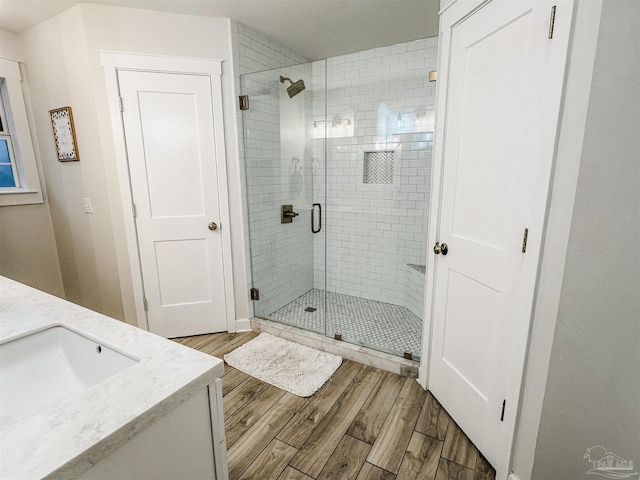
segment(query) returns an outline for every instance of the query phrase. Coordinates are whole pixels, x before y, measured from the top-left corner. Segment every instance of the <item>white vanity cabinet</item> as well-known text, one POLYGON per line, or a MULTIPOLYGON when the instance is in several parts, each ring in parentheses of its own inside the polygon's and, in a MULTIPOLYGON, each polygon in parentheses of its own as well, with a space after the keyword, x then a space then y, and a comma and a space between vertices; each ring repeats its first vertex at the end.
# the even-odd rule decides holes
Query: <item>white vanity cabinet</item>
POLYGON ((0 479, 17 480, 43 478, 131 480, 148 479, 228 479, 221 384, 224 369, 222 360, 187 347, 0 276, 0 351, 1 355, 0 386, 4 398, 18 397, 35 406, 21 416, 12 415, 11 402, 0 402, 0 412, 5 420, 0 435, 0 479), (50 368, 38 384, 38 373, 56 358, 65 360, 67 367, 59 368, 78 380, 55 395, 44 396, 55 369, 50 368), (118 357, 130 359, 123 368, 111 368, 108 375, 98 375, 103 362, 118 357), (30 395, 37 396, 39 391, 43 401, 28 402, 30 395), (95 380, 86 383, 84 376, 95 380))
POLYGON ((222 407, 221 380, 219 379, 197 392, 126 442, 77 478, 84 480, 140 479, 168 480, 181 479, 205 479, 226 480, 228 476, 222 407))

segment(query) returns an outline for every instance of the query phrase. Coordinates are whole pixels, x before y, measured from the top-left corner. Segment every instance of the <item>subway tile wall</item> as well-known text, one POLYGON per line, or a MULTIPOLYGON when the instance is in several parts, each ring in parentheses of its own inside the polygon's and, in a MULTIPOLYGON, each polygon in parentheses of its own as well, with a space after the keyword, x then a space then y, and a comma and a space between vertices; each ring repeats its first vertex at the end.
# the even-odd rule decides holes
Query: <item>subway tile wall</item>
POLYGON ((310 208, 312 201, 312 176, 310 152, 306 140, 312 112, 311 96, 305 96, 304 92, 293 98, 288 97, 285 85, 279 82, 280 75, 311 82, 311 64, 304 64, 265 72, 243 77, 245 91, 249 93, 251 107, 245 114, 244 119, 249 219, 251 231, 251 250, 254 284, 260 291, 260 301, 254 305, 255 313, 260 316, 267 316, 313 288, 313 260, 310 224, 310 208), (289 223, 281 223, 281 205, 292 205, 294 212, 299 214, 289 223))
MULTIPOLYGON (((286 140, 286 132, 281 131, 280 118, 290 118, 289 127, 296 121, 305 122, 300 116, 305 114, 295 109, 301 104, 287 103, 286 86, 279 83, 279 72, 274 72, 240 76, 286 66, 305 64, 308 60, 289 48, 237 22, 232 22, 232 43, 236 76, 236 92, 250 95, 251 109, 244 112, 238 110, 240 173, 243 199, 248 199, 243 205, 247 290, 252 286, 260 289, 261 301, 248 303, 256 310, 249 315, 268 315, 312 287, 312 261, 310 232, 302 227, 304 219, 298 216, 292 224, 280 225, 280 204, 294 203, 297 209, 300 202, 309 202, 310 179, 303 144, 286 140), (293 157, 300 158, 300 162, 294 164, 293 157), (286 108, 294 108, 290 115, 286 108), (300 177, 304 186, 300 190, 300 177)), ((310 68, 298 67, 294 70, 282 69, 284 76, 300 74, 309 77, 310 68)), ((303 141, 306 134, 298 131, 303 141)))
POLYGON ((412 313, 419 318, 423 320, 424 312, 425 276, 426 267, 421 265, 407 264, 407 274, 405 286, 405 293, 404 306, 412 313))
POLYGON ((306 63, 310 61, 296 52, 289 47, 269 38, 262 34, 238 22, 232 22, 232 41, 234 49, 234 54, 237 55, 237 71, 239 75, 257 72, 285 66, 306 63))
MULTIPOLYGON (((318 288, 330 291, 405 306, 421 318, 425 276, 407 265, 425 266, 435 97, 435 84, 428 82, 428 71, 436 69, 437 38, 429 38, 327 59, 325 70, 323 62, 314 62, 314 81, 327 83, 326 121, 320 134, 312 133, 314 157, 322 158, 321 149, 327 149, 325 214, 326 236, 314 236, 314 287, 318 288), (364 156, 370 151, 394 151, 394 182, 386 185, 366 184, 363 177, 364 156), (326 250, 326 272, 324 267, 326 250)), ((313 114, 316 128, 325 117, 325 101, 315 101, 313 114)), ((314 189, 321 190, 325 179, 314 177, 314 189)))
POLYGON ((244 208, 245 232, 251 231, 251 260, 247 262, 247 276, 260 291, 261 300, 254 303, 255 315, 266 316, 313 288, 402 305, 421 318, 425 275, 409 265, 425 266, 426 241, 435 89, 428 81, 428 71, 436 68, 437 38, 425 39, 332 58, 310 64, 294 52, 237 23, 232 31, 239 74, 277 68, 273 71, 243 76, 237 85, 243 94, 249 93, 251 107, 240 119, 242 172, 249 199, 244 208), (363 173, 365 152, 394 151, 393 182, 389 184, 365 184, 363 173), (310 232, 310 207, 313 202, 323 203, 323 232, 312 236, 310 232), (306 82, 307 89, 291 100, 286 93, 286 86, 278 82, 279 74, 306 82), (291 224, 280 224, 280 204, 292 204, 299 215, 291 224))

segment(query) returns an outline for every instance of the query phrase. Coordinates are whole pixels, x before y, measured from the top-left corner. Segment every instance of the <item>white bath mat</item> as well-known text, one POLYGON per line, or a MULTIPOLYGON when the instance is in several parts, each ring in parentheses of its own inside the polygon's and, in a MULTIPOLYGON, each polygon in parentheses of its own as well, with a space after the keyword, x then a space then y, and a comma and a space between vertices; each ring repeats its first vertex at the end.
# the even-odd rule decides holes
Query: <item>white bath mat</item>
POLYGON ((302 397, 308 397, 314 393, 328 380, 341 364, 343 358, 305 346, 263 332, 259 336, 229 353, 224 356, 224 360, 231 366, 263 381, 302 397))

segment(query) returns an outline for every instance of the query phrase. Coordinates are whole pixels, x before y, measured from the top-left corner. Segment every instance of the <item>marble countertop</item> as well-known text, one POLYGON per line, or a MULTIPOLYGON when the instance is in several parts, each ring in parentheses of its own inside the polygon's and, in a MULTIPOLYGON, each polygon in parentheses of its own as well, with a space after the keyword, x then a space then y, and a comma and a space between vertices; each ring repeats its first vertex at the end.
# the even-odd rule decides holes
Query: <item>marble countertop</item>
POLYGON ((74 393, 27 418, 0 431, 0 479, 60 478, 72 478, 86 470, 195 393, 223 374, 223 361, 87 309, 0 276, 0 343, 55 325, 65 325, 140 360, 137 364, 81 392, 74 393))

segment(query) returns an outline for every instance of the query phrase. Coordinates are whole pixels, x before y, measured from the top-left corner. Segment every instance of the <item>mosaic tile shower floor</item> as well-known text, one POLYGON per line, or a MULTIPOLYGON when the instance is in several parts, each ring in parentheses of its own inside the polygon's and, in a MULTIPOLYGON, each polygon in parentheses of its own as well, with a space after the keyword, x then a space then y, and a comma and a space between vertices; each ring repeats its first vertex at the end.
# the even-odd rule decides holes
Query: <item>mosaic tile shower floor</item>
MULTIPOLYGON (((406 307, 330 292, 326 293, 327 308, 327 332, 332 338, 334 333, 342 333, 342 340, 401 356, 405 352, 412 352, 414 361, 419 359, 421 350, 422 320, 412 313, 406 307)), ((324 307, 325 291, 317 289, 313 289, 269 315, 265 318, 312 331, 325 334, 324 307)))

